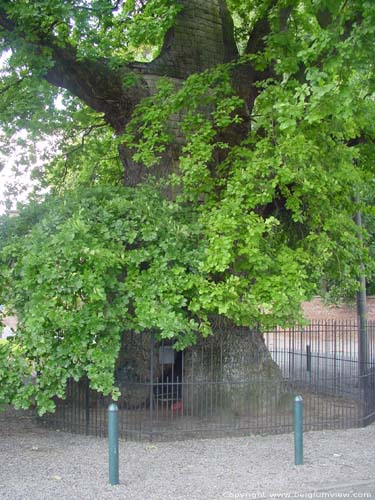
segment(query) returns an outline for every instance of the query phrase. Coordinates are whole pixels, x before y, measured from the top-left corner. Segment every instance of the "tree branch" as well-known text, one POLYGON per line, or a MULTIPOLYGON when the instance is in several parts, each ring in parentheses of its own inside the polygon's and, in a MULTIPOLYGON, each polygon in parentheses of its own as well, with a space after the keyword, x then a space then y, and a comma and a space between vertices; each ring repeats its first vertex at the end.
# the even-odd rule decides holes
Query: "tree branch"
POLYGON ((1 88, 0 89, 0 95, 5 93, 12 88, 21 84, 26 78, 25 76, 16 80, 1 88))
MULTIPOLYGON (((247 43, 245 52, 248 54, 255 54, 265 49, 265 40, 266 36, 270 34, 271 28, 268 17, 271 11, 277 4, 277 0, 271 0, 268 6, 265 10, 262 15, 255 23, 247 43)), ((285 7, 280 10, 280 24, 281 30, 285 30, 286 24, 289 17, 292 9, 289 7, 285 7)))
POLYGON ((123 66, 120 71, 115 71, 109 67, 108 61, 104 59, 92 61, 87 59, 78 60, 76 50, 70 46, 61 47, 49 42, 47 46, 51 49, 55 64, 45 75, 45 79, 54 86, 63 87, 81 99, 93 109, 104 114, 105 121, 113 127, 116 132, 122 132, 134 109, 141 99, 147 95, 147 87, 140 77, 133 86, 125 88, 123 81, 124 77, 135 72, 128 66, 123 66))
MULTIPOLYGON (((257 70, 252 63, 248 62, 239 66, 234 72, 233 78, 234 86, 239 95, 244 99, 248 107, 248 113, 251 114, 255 101, 260 92, 260 88, 257 88, 256 83, 274 75, 271 66, 262 71, 257 70)), ((271 27, 268 18, 270 12, 275 6, 278 0, 272 0, 263 14, 255 23, 247 43, 245 53, 249 55, 258 53, 265 49, 265 38, 271 31, 271 27)))
POLYGON ((81 142, 77 145, 68 150, 64 154, 65 159, 64 162, 64 167, 62 176, 59 183, 60 187, 64 184, 68 171, 69 166, 68 163, 69 160, 76 152, 81 151, 85 144, 85 139, 96 129, 101 128, 107 125, 104 123, 100 123, 98 124, 94 124, 89 127, 80 130, 80 132, 83 132, 81 138, 81 142))
POLYGON ((238 55, 233 34, 233 24, 225 0, 211 0, 208 7, 199 0, 178 0, 183 10, 178 13, 173 26, 166 34, 160 56, 150 63, 140 63, 124 64, 120 70, 110 68, 109 61, 103 58, 91 59, 78 57, 76 48, 66 43, 62 44, 54 35, 51 28, 38 30, 33 29, 31 33, 22 32, 16 21, 10 18, 4 8, 0 10, 0 27, 11 34, 17 44, 17 38, 21 38, 37 53, 45 49, 49 50, 53 65, 46 71, 44 78, 54 86, 65 88, 95 110, 104 114, 105 121, 112 126, 117 133, 122 132, 134 109, 141 99, 152 92, 153 83, 148 80, 147 75, 168 76, 176 78, 185 78, 193 73, 203 71, 212 66, 234 59, 238 55), (124 86, 124 77, 130 74, 136 75, 135 82, 132 86, 124 86))
POLYGON ((16 23, 10 19, 4 10, 0 8, 0 27, 13 35, 15 45, 18 37, 25 41, 33 52, 39 53, 44 49, 48 49, 54 63, 52 67, 46 71, 44 78, 54 86, 64 88, 79 98, 96 111, 103 113, 106 122, 113 127, 116 132, 122 132, 136 105, 147 93, 146 83, 139 77, 137 83, 130 87, 125 88, 122 81, 126 75, 134 74, 135 70, 126 65, 116 71, 109 67, 108 60, 102 59, 91 60, 78 58, 76 48, 66 43, 62 46, 50 30, 48 34, 32 32, 32 38, 26 33, 18 29, 16 23))

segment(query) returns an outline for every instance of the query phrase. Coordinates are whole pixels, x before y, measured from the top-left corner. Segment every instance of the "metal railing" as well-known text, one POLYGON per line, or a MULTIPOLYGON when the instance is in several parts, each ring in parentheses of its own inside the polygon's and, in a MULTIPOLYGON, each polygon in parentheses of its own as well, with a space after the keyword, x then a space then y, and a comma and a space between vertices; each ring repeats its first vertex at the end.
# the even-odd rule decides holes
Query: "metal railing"
MULTIPOLYGON (((375 323, 367 322, 368 339, 366 363, 360 366, 358 359, 358 331, 356 322, 325 321, 285 330, 279 329, 261 334, 243 329, 219 330, 214 337, 199 340, 196 345, 176 354, 165 342, 156 342, 150 334, 127 335, 116 372, 116 379, 121 392, 119 418, 121 437, 134 440, 186 439, 192 437, 208 437, 249 434, 290 432, 293 426, 292 409, 293 397, 298 393, 304 397, 304 430, 331 428, 346 428, 366 425, 375 419, 374 374, 374 351, 375 323)), ((89 389, 87 379, 77 383, 69 380, 65 400, 56 399, 56 413, 43 416, 42 422, 46 425, 63 430, 98 435, 106 435, 106 409, 111 399, 89 389)))

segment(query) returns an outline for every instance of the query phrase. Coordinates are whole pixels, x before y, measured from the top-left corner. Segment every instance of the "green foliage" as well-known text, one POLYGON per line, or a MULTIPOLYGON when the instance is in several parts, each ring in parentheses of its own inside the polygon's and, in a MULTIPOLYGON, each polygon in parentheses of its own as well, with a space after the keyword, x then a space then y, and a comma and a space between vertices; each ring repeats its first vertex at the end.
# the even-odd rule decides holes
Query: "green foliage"
MULTIPOLYGON (((15 145, 19 142, 18 131, 28 130, 28 139, 22 139, 25 151, 17 166, 23 169, 28 168, 35 158, 33 150, 38 139, 56 143, 53 154, 47 154, 44 164, 51 164, 44 182, 50 185, 69 180, 69 176, 77 176, 77 165, 89 165, 82 176, 84 183, 104 175, 104 182, 110 182, 107 173, 119 179, 119 163, 113 152, 115 145, 112 131, 107 130, 99 137, 98 123, 103 123, 102 116, 88 110, 76 96, 50 85, 43 79, 43 75, 53 66, 49 44, 52 35, 61 49, 70 44, 77 53, 77 59, 93 60, 106 57, 109 69, 118 69, 128 60, 154 57, 160 49, 163 37, 180 8, 174 1, 164 0, 110 2, 106 0, 61 2, 53 0, 41 0, 37 1, 19 0, 15 2, 0 1, 0 8, 18 27, 11 33, 0 30, 0 45, 2 53, 0 73, 0 103, 1 153, 5 156, 14 153, 15 145), (36 47, 33 43, 41 39, 45 40, 42 47, 36 47), (51 178, 51 166, 56 168, 51 178)), ((39 165, 34 175, 41 177, 44 173, 44 166, 39 165)))
POLYGON ((113 2, 106 0, 60 2, 53 0, 41 0, 35 1, 19 0, 15 2, 1 1, 0 6, 6 12, 10 19, 17 22, 16 36, 20 34, 29 43, 44 37, 48 40, 52 32, 57 38, 61 47, 70 44, 77 48, 79 57, 84 58, 108 57, 115 64, 134 55, 134 51, 143 46, 149 46, 153 48, 160 46, 164 33, 173 23, 175 16, 179 9, 175 2, 167 0, 149 0, 145 2, 140 2, 136 0, 129 0, 122 2, 113 2))
POLYGON ((57 147, 52 156, 48 156, 42 167, 34 170, 34 177, 40 176, 40 185, 59 193, 74 190, 77 186, 81 188, 101 184, 118 186, 122 184, 123 172, 123 167, 118 156, 117 145, 113 132, 103 121, 102 117, 97 113, 93 112, 85 106, 73 105, 68 99, 68 104, 72 105, 70 112, 66 109, 64 114, 70 118, 60 127, 56 127, 55 132, 58 136, 57 147))
MULTIPOLYGON (((206 322, 196 318, 190 309, 190 303, 197 294, 203 277, 199 272, 201 254, 198 229, 190 210, 163 200, 154 189, 146 187, 138 190, 107 188, 101 188, 62 198, 48 200, 40 206, 28 206, 14 219, 4 219, 1 229, 0 271, 1 277, 0 301, 13 308, 18 317, 16 341, 25 357, 39 375, 36 384, 27 387, 28 396, 35 399, 41 413, 51 408, 49 398, 56 394, 63 396, 67 377, 78 379, 86 372, 93 387, 107 394, 113 390, 114 367, 123 331, 131 329, 136 331, 155 330, 163 338, 173 338, 179 349, 192 342, 194 332, 207 329, 206 322)), ((6 378, 8 364, 15 360, 9 358, 1 380, 4 387, 13 381, 6 378)))
MULTIPOLYGON (((220 294, 224 303, 234 287, 239 301, 233 309, 225 303, 220 310, 237 322, 248 324, 256 317, 261 325, 268 324, 263 312, 268 311, 280 321, 293 318, 294 305, 305 295, 318 292, 323 276, 334 294, 353 295, 358 285, 359 261, 365 261, 368 276, 374 271, 367 250, 358 244, 358 231, 352 219, 357 208, 352 201, 374 175, 374 86, 373 71, 374 45, 365 41, 365 33, 374 35, 375 8, 368 2, 341 6, 322 3, 314 7, 307 2, 280 3, 270 11, 269 20, 272 28, 264 51, 251 56, 251 61, 263 70, 272 63, 275 75, 259 82, 260 94, 253 109, 251 130, 245 140, 235 146, 221 140, 229 124, 241 123, 243 106, 231 86, 231 76, 236 64, 223 65, 187 79, 181 87, 174 90, 172 84, 163 84, 158 94, 143 102, 128 128, 129 135, 124 137, 136 152, 136 159, 152 166, 172 135, 167 133, 171 115, 181 114, 180 129, 185 141, 179 161, 180 173, 171 175, 170 182, 180 185, 179 201, 198 202, 207 240, 205 271, 220 274, 214 279, 208 295, 220 294), (332 19, 328 29, 319 25, 321 10, 332 19), (280 30, 284 9, 287 14, 287 25, 280 30), (353 27, 349 37, 343 34, 352 23, 353 27), (350 142, 362 137, 355 148, 350 142), (279 315, 283 310, 286 316, 282 320, 279 315), (280 300, 283 287, 285 300, 280 300)), ((269 5, 250 2, 230 2, 232 9, 246 19, 245 10, 250 14, 252 26, 269 5)), ((246 64, 249 58, 243 57, 236 65, 246 64)))
POLYGON ((11 404, 18 408, 24 407, 25 408, 29 407, 32 390, 31 384, 32 380, 32 367, 18 346, 14 345, 12 340, 0 342, 0 405, 5 404, 11 404))
MULTIPOLYGON (((88 375, 92 386, 107 394, 113 392, 114 367, 123 330, 152 330, 181 349, 194 342, 197 333, 210 334, 210 315, 221 315, 240 325, 264 328, 290 324, 299 319, 299 302, 318 292, 322 279, 329 285, 331 296, 354 294, 361 262, 365 263, 368 276, 373 273, 371 238, 363 231, 364 245, 357 244, 360 233, 352 218, 359 207, 367 214, 367 229, 372 232, 371 212, 375 151, 374 63, 375 9, 374 2, 310 0, 277 1, 231 0, 227 2, 235 20, 237 41, 244 54, 251 29, 263 22, 260 50, 180 81, 159 78, 156 93, 140 102, 122 135, 117 138, 105 123, 105 115, 93 111, 67 92, 54 90, 40 77, 53 66, 48 39, 52 34, 62 50, 70 43, 79 60, 106 61, 109 71, 118 70, 133 57, 152 58, 160 48, 162 38, 179 9, 178 2, 163 0, 112 2, 102 0, 68 2, 19 0, 0 4, 17 26, 13 33, 3 33, 4 64, 0 77, 0 116, 5 154, 12 150, 10 138, 26 127, 29 134, 22 144, 25 149, 39 137, 51 137, 58 146, 41 170, 41 184, 54 194, 43 203, 26 206, 17 219, 3 219, 0 226, 0 302, 9 306, 20 319, 13 350, 8 343, 0 345, 0 401, 24 406, 35 400, 41 412, 52 409, 52 396, 63 396, 67 378, 88 375), (151 180, 154 168, 166 155, 173 153, 174 169, 168 178, 133 189, 120 188, 124 171, 116 150, 120 143, 133 152, 135 161, 148 166, 151 180), (252 86, 245 104, 233 86, 252 86), (256 82, 241 80, 242 70, 251 65, 256 82), (24 384, 32 369, 39 373, 35 384, 24 384), (177 193, 172 201, 159 194, 164 191, 177 193), (360 193, 362 201, 359 206, 352 201, 360 193), (34 40, 45 40, 36 51, 34 40)), ((132 73, 120 82, 130 90, 138 84, 132 73)))

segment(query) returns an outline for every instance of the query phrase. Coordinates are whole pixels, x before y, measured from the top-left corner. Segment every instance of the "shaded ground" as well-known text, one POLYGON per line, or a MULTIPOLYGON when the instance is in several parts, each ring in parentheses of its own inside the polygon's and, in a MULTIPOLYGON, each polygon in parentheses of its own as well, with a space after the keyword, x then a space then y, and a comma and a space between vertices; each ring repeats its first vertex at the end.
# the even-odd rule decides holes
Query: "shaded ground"
POLYGON ((46 430, 35 425, 29 416, 8 411, 0 415, 0 500, 111 500, 117 499, 162 500, 216 500, 228 498, 287 498, 375 498, 374 451, 375 425, 360 429, 310 432, 305 434, 305 465, 296 467, 294 461, 293 435, 264 436, 181 441, 173 443, 138 443, 121 441, 120 446, 120 485, 115 487, 108 486, 107 459, 107 439, 46 430))

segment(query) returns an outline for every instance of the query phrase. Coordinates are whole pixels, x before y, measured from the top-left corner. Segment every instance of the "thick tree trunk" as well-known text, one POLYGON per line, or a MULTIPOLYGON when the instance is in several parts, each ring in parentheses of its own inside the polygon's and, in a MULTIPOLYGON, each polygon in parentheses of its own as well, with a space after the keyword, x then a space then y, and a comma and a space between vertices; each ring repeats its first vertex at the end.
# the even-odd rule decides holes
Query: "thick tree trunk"
POLYGON ((221 416, 256 416, 270 410, 270 406, 279 404, 288 393, 288 385, 283 379, 279 368, 272 358, 262 336, 257 330, 237 326, 222 317, 212 317, 211 321, 214 333, 213 337, 205 338, 199 337, 196 344, 175 357, 175 362, 163 364, 159 356, 160 343, 156 340, 152 332, 144 332, 138 335, 131 332, 123 332, 122 346, 116 369, 116 381, 122 391, 121 404, 127 408, 134 409, 151 405, 151 399, 164 405, 166 399, 170 407, 178 400, 182 400, 185 414, 196 417, 221 416))
MULTIPOLYGON (((273 360, 259 332, 239 327, 218 317, 213 317, 212 324, 214 335, 211 343, 201 338, 197 345, 184 353, 184 368, 181 381, 189 390, 184 391, 183 400, 185 413, 195 414, 198 410, 193 401, 205 399, 208 385, 213 382, 218 393, 214 395, 228 414, 240 414, 250 407, 259 409, 271 401, 278 401, 285 389, 280 370, 273 360)), ((157 80, 164 75, 172 78, 177 87, 191 74, 203 71, 215 65, 235 59, 238 55, 233 36, 233 24, 223 0, 212 0, 204 3, 199 0, 180 0, 185 8, 177 18, 174 27, 167 33, 160 56, 149 64, 133 64, 131 68, 141 73, 150 95, 155 92, 157 80)), ((181 150, 181 140, 177 123, 170 122, 170 128, 176 138, 164 153, 160 162, 150 169, 133 161, 131 152, 124 146, 119 146, 119 153, 124 166, 124 184, 133 187, 146 181, 150 175, 160 179, 178 171, 178 162, 181 150)), ((233 75, 233 86, 251 110, 259 90, 251 84, 266 76, 266 72, 258 73, 248 64, 237 69, 233 75)), ((137 380, 146 380, 151 361, 148 340, 134 351, 134 344, 129 350, 129 337, 131 333, 125 332, 122 355, 124 365, 134 356, 138 359, 133 373, 137 380)), ((242 125, 230 127, 220 139, 231 144, 239 143, 248 133, 248 124, 246 118, 242 125)), ((135 406, 148 399, 147 387, 125 394, 126 405, 135 406)), ((249 44, 250 50, 257 51, 262 43, 257 37, 264 37, 268 24, 262 21, 257 28, 257 34, 249 44)), ((156 362, 154 366, 154 380, 164 375, 158 371, 161 366, 156 362)))
MULTIPOLYGON (((175 87, 179 87, 187 77, 195 73, 199 73, 216 65, 235 59, 238 55, 233 33, 233 23, 224 0, 211 0, 205 3, 198 0, 178 0, 183 9, 178 15, 172 28, 166 33, 164 42, 160 54, 155 60, 148 64, 134 63, 129 66, 143 77, 149 96, 156 92, 157 82, 161 77, 168 77, 173 80, 175 87)), ((150 175, 159 178, 165 177, 174 172, 178 172, 178 160, 181 150, 182 142, 178 123, 171 121, 169 125, 170 130, 174 136, 174 141, 168 146, 159 164, 151 169, 133 161, 132 152, 123 145, 119 147, 119 154, 124 167, 124 184, 128 186, 134 186, 147 180, 150 175)))
POLYGON ((184 358, 184 384, 185 390, 183 396, 184 411, 195 416, 204 410, 208 400, 212 403, 214 413, 231 418, 235 416, 259 416, 263 413, 269 411, 271 406, 279 404, 288 392, 288 387, 281 374, 279 367, 273 360, 269 352, 262 335, 255 329, 240 327, 222 317, 214 317, 211 321, 214 332, 212 339, 199 339, 197 345, 187 351, 184 358))

